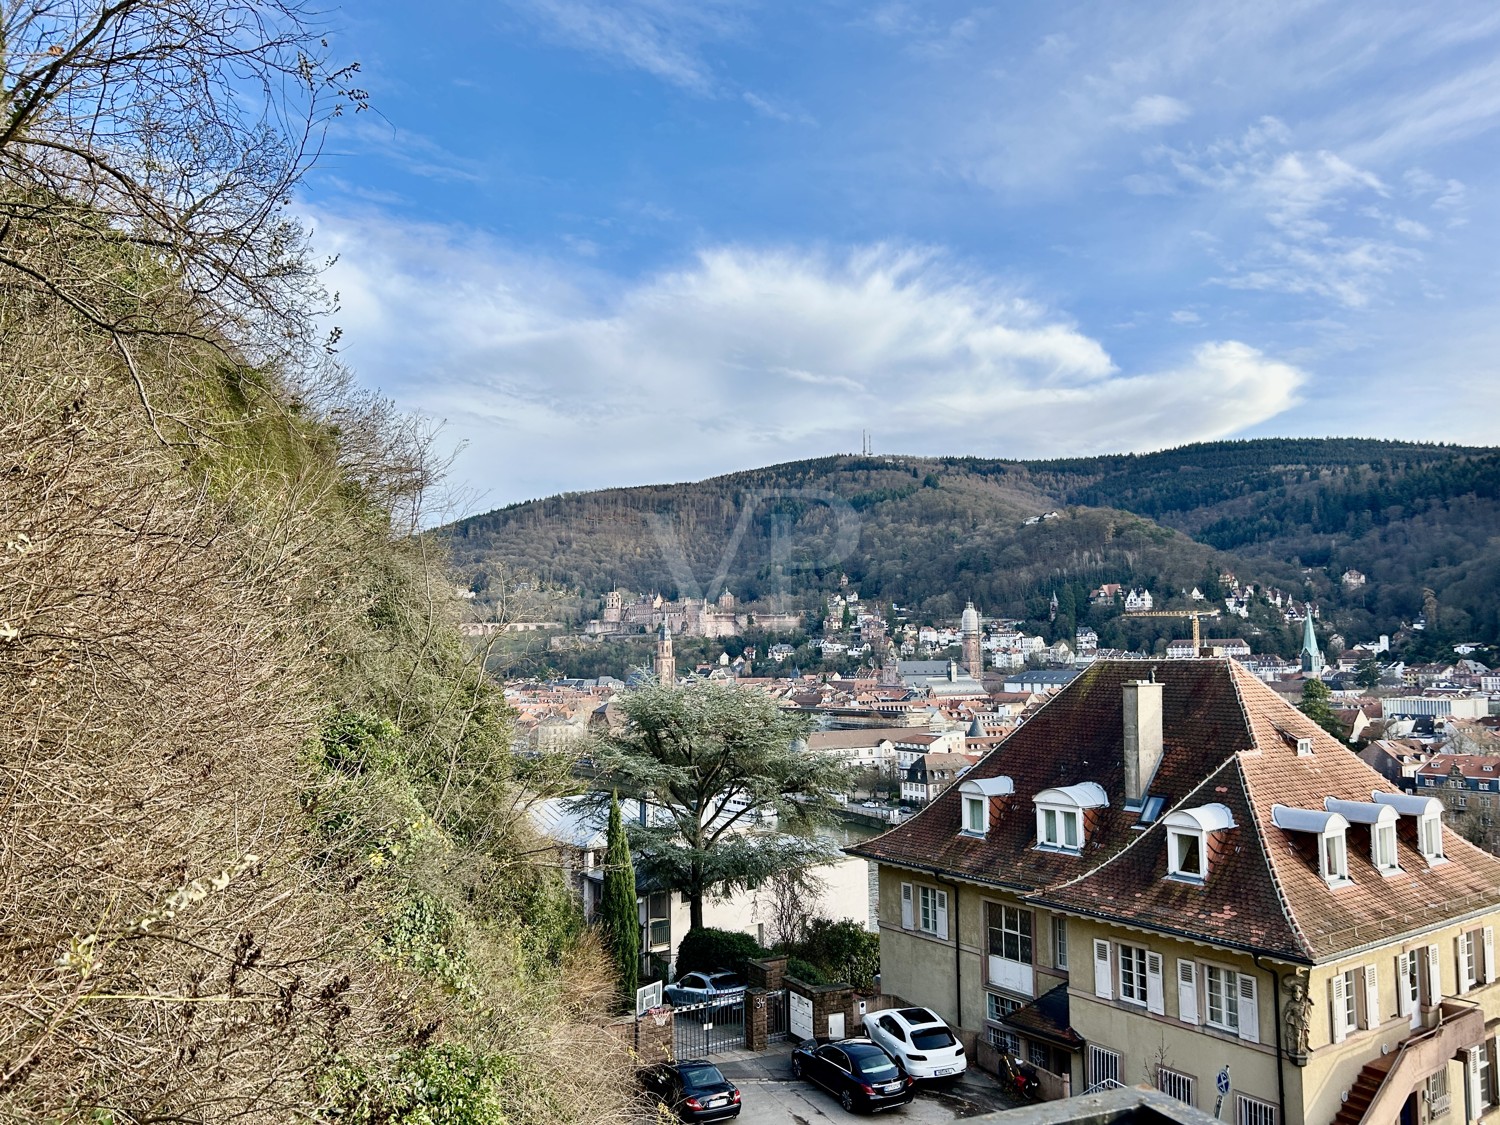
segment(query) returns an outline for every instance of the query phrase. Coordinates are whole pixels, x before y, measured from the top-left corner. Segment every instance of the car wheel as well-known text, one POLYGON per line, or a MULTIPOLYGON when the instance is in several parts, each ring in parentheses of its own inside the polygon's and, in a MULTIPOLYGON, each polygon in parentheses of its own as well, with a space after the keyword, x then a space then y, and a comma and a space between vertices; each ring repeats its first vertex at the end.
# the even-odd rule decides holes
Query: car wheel
POLYGON ((794 1079, 800 1079, 802 1076, 802 1064, 798 1058, 794 1057, 791 1061, 791 1073, 794 1079))
POLYGON ((840 1103, 847 1112, 852 1112, 854 1108, 854 1099, 851 1091, 846 1088, 840 1093, 840 1103))

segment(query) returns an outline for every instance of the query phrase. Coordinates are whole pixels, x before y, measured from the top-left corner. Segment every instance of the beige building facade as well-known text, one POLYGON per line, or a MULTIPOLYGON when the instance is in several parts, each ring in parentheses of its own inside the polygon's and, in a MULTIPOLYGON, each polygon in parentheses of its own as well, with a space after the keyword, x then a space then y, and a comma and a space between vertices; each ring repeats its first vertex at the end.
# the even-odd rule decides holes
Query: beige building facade
POLYGON ((1094 665, 923 813, 855 851, 878 862, 883 992, 934 1008, 964 1034, 1068 1079, 1070 1091, 1146 1083, 1240 1125, 1500 1121, 1495 1038, 1500 1018, 1495 932, 1500 926, 1500 863, 1444 826, 1436 801, 1402 793, 1229 660, 1094 665))

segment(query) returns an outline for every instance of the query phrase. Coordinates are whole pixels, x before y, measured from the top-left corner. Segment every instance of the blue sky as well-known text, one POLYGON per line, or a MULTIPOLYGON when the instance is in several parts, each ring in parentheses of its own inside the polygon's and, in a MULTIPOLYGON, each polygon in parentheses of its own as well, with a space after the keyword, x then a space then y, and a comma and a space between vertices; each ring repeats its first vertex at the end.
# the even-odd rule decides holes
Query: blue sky
POLYGON ((1500 9, 1491 3, 946 4, 742 3, 737 0, 520 0, 486 3, 365 1, 333 13, 335 50, 361 61, 375 111, 337 121, 300 201, 341 298, 346 359, 364 383, 443 423, 460 509, 474 511, 566 490, 688 479, 800 457, 857 450, 867 429, 877 452, 1027 457, 1141 450, 1229 436, 1349 434, 1491 444, 1500 412, 1500 9))

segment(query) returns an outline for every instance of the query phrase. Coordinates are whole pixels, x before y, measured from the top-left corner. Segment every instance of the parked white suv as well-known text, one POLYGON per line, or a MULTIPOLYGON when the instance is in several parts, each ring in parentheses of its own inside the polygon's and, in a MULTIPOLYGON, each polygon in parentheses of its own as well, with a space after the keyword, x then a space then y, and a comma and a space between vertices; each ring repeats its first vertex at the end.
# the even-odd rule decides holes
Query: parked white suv
POLYGON ((951 1078, 965 1072, 967 1063, 963 1047, 942 1019, 929 1009, 918 1006, 867 1013, 863 1018, 863 1025, 868 1036, 894 1057, 913 1078, 951 1078))

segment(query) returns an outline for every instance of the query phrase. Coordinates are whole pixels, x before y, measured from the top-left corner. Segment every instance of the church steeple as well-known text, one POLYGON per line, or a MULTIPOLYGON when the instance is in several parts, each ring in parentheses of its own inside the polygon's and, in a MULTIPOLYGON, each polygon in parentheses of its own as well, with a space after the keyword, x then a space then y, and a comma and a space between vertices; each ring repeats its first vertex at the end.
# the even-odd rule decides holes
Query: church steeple
POLYGON ((655 662, 655 674, 659 683, 672 684, 676 682, 675 665, 672 637, 666 621, 664 619, 659 626, 655 662))
POLYGON ((1318 647, 1314 627, 1311 606, 1306 606, 1303 646, 1301 653, 1301 670, 1305 676, 1319 678, 1327 665, 1318 647))

